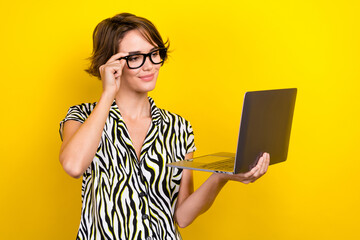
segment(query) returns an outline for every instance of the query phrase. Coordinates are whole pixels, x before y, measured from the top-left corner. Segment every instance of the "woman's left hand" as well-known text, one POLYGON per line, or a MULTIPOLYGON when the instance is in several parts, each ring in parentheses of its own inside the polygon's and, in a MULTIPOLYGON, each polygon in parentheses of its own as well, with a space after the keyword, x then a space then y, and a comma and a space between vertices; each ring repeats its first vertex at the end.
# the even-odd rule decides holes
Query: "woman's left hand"
MULTIPOLYGON (((181 227, 186 227, 198 216, 208 210, 215 200, 216 197, 228 180, 238 181, 247 184, 256 180, 266 173, 270 160, 270 156, 268 153, 264 153, 260 158, 256 166, 249 171, 249 172, 230 175, 223 173, 214 173, 193 193, 193 183, 192 172, 189 170, 184 170, 183 173, 174 217, 177 223, 181 227)), ((193 158, 192 154, 186 159, 193 158)))
POLYGON ((266 173, 270 162, 270 157, 269 153, 264 153, 260 158, 256 166, 249 171, 245 173, 242 173, 231 175, 226 174, 218 173, 217 174, 221 179, 226 181, 231 180, 241 182, 246 184, 251 183, 255 181, 266 173))

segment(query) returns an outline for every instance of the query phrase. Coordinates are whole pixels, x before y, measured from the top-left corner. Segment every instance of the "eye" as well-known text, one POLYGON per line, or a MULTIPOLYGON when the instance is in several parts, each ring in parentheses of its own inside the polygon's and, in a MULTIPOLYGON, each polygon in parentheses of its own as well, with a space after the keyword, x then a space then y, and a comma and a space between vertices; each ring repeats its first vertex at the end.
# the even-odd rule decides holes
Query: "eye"
POLYGON ((153 57, 157 57, 159 54, 159 50, 157 50, 151 53, 152 58, 153 57))
POLYGON ((133 55, 128 57, 128 61, 132 62, 137 61, 140 59, 140 55, 133 55))

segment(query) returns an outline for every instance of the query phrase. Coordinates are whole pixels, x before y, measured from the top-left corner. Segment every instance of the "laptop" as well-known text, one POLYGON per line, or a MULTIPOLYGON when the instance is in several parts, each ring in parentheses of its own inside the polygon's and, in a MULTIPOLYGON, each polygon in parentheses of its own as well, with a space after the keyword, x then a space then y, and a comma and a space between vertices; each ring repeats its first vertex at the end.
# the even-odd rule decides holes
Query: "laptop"
POLYGON ((192 159, 170 163, 166 166, 179 168, 221 173, 234 174, 246 172, 252 169, 264 152, 270 153, 270 165, 283 162, 287 159, 292 122, 296 97, 297 93, 297 88, 283 89, 245 92, 241 120, 236 153, 220 152, 198 157, 192 159))

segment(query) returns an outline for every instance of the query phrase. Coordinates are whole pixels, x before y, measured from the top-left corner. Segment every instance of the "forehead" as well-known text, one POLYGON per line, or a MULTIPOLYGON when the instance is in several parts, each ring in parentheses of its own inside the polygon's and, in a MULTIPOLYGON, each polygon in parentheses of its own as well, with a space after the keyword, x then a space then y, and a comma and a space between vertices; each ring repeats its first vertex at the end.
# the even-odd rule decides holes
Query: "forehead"
POLYGON ((119 44, 119 52, 123 52, 126 53, 138 51, 143 52, 147 52, 154 48, 155 45, 152 44, 148 42, 142 34, 137 30, 132 30, 125 34, 125 35, 119 44))

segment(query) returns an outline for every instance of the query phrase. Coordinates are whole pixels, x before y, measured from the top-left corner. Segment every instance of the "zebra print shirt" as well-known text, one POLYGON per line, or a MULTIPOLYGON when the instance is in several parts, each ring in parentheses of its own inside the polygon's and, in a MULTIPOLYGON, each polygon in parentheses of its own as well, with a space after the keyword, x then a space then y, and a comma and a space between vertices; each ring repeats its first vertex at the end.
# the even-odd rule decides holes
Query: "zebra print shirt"
MULTIPOLYGON (((173 218, 182 174, 182 170, 166 167, 167 163, 183 160, 186 154, 195 151, 194 137, 192 127, 188 121, 178 115, 174 114, 162 109, 157 108, 153 100, 149 97, 151 108, 152 121, 141 151, 140 162, 138 160, 127 129, 115 101, 112 103, 97 151, 91 164, 83 175, 82 188, 82 206, 81 219, 77 239, 181 239, 173 218)), ((85 103, 70 108, 65 118, 60 124, 60 132, 61 138, 63 123, 68 120, 75 120, 83 123, 93 110, 96 104, 85 103)))

